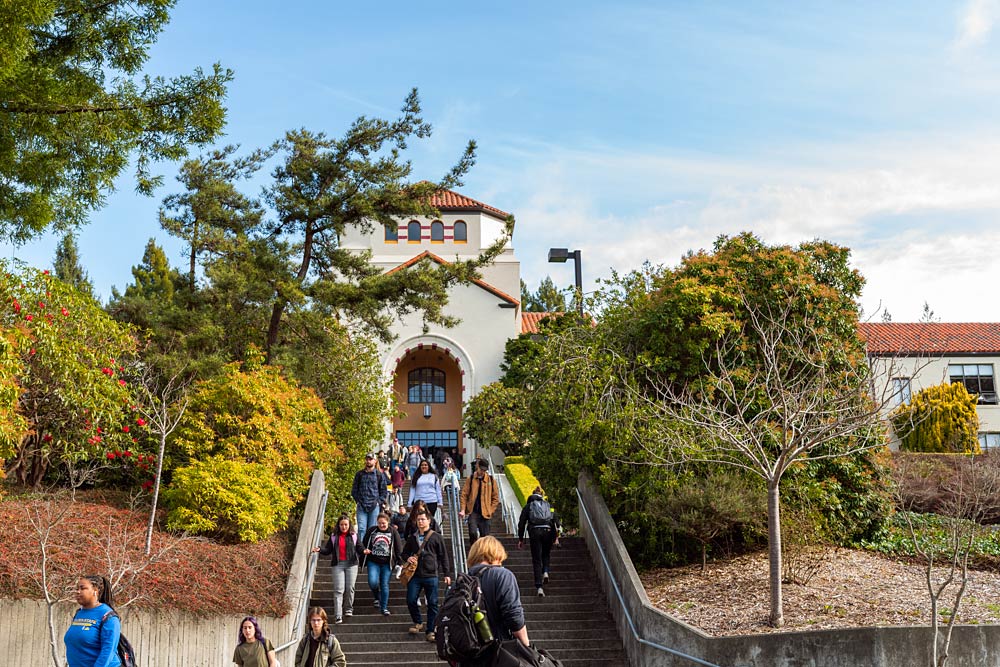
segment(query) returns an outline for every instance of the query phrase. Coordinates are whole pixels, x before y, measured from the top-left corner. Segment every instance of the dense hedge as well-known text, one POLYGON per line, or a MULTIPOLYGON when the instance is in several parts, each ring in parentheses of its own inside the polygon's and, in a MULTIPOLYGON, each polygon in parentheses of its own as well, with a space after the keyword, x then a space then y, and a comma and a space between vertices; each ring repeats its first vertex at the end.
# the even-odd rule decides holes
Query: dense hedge
POLYGON ((527 498, 535 488, 541 485, 529 467, 523 463, 516 462, 511 464, 512 459, 521 457, 510 457, 506 459, 504 467, 507 479, 510 483, 519 502, 522 507, 526 505, 527 498))

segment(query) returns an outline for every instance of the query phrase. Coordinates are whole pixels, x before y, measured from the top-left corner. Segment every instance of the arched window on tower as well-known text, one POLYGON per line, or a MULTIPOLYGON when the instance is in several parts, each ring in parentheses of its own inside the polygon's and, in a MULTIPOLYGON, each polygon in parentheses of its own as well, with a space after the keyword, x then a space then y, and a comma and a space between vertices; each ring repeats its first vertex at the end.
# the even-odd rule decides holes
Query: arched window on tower
POLYGON ((398 228, 395 224, 385 225, 385 235, 384 239, 386 243, 398 243, 398 228))
POLYGON ((444 239, 444 224, 440 221, 435 221, 431 223, 431 243, 443 243, 444 239))
POLYGON ((426 367, 412 370, 408 375, 408 402, 421 404, 432 403, 446 403, 445 380, 445 372, 439 369, 426 367))
POLYGON ((463 221, 455 221, 453 233, 455 243, 467 243, 467 224, 463 221))
POLYGON ((421 243, 421 226, 419 222, 415 221, 410 221, 407 226, 407 237, 408 243, 421 243))

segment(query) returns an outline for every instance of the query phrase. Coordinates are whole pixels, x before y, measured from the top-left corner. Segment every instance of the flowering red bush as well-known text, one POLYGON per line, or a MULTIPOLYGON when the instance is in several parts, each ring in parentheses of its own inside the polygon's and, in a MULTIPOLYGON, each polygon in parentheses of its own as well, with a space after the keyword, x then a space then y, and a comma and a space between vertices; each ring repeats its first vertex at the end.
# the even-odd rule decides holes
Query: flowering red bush
MULTIPOLYGON (((140 608, 172 609, 201 614, 230 613, 282 616, 288 611, 284 593, 288 573, 286 533, 281 533, 256 543, 223 545, 202 537, 184 539, 137 575, 134 583, 114 592, 119 604, 135 599, 131 606, 140 608)), ((84 573, 101 573, 108 577, 105 541, 111 534, 113 547, 126 555, 115 560, 143 564, 147 509, 132 510, 122 507, 126 499, 99 492, 78 494, 76 502, 67 499, 51 501, 58 509, 69 505, 69 511, 58 529, 58 539, 49 545, 53 580, 63 582, 68 587, 74 585, 77 576, 84 573)), ((28 512, 37 498, 17 496, 0 501, 0 597, 42 598, 41 590, 27 573, 36 571, 40 560, 36 533, 28 521, 28 512)), ((160 551, 178 537, 157 529, 153 535, 153 553, 160 551)))

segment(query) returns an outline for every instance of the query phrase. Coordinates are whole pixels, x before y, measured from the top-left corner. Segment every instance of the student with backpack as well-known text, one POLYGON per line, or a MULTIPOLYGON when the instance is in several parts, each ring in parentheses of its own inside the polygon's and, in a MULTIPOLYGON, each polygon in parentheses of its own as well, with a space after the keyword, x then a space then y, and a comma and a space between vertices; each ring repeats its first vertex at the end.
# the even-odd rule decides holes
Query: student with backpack
POLYGON ((78 580, 75 596, 79 608, 74 615, 72 622, 64 636, 64 643, 66 647, 66 657, 69 667, 117 667, 122 662, 117 652, 121 633, 121 622, 113 608, 111 586, 107 579, 99 575, 85 575, 78 580))
POLYGON ((417 531, 407 539, 402 554, 403 560, 416 565, 416 569, 407 584, 407 608, 415 625, 408 630, 411 635, 423 631, 428 642, 435 641, 435 625, 438 609, 439 578, 443 573, 445 586, 450 586, 453 569, 448 548, 440 534, 431 529, 431 518, 426 510, 415 511, 417 531), (422 621, 420 609, 417 602, 421 589, 426 596, 428 613, 426 624, 422 621))
POLYGON ((536 487, 528 499, 520 514, 518 525, 518 549, 523 548, 525 534, 528 538, 531 552, 535 588, 539 597, 545 597, 544 585, 549 579, 551 548, 557 537, 557 520, 549 503, 544 497, 541 487, 536 487))
POLYGON ((338 640, 330 630, 326 611, 321 607, 312 607, 308 613, 310 632, 303 637, 296 650, 294 667, 347 667, 347 660, 338 640))

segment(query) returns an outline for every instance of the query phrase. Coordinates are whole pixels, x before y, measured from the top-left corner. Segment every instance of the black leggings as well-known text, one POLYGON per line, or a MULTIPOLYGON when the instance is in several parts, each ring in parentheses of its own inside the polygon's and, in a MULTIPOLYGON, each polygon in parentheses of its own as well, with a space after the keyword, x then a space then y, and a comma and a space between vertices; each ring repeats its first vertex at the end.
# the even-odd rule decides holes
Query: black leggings
POLYGON ((528 531, 535 587, 540 589, 543 585, 543 574, 549 571, 551 551, 555 536, 555 531, 550 528, 532 528, 528 531))

